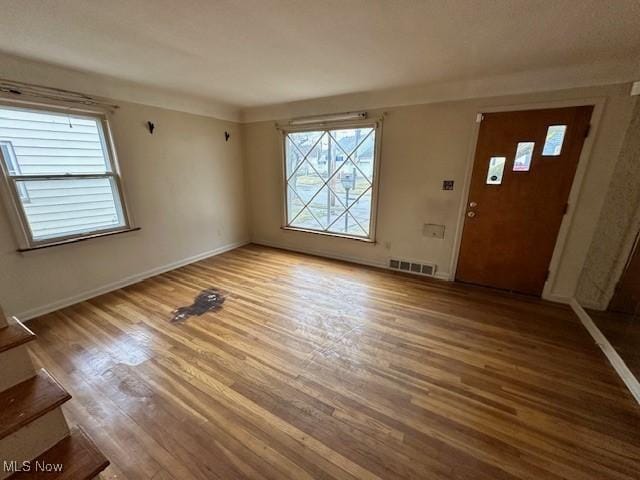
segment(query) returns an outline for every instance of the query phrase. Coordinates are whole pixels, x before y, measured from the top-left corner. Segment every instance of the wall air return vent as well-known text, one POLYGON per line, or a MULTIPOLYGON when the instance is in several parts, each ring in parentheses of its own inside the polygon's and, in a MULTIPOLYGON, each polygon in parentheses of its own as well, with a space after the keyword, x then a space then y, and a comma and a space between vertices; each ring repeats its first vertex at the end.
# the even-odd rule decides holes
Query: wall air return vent
POLYGON ((404 260, 398 259, 389 259, 389 268, 395 270, 399 270, 404 271, 415 274, 429 276, 434 276, 436 271, 436 265, 432 264, 427 264, 404 260))
POLYGON ((425 264, 424 264, 420 267, 422 267, 421 272, 422 274, 432 276, 435 274, 435 265, 425 264))

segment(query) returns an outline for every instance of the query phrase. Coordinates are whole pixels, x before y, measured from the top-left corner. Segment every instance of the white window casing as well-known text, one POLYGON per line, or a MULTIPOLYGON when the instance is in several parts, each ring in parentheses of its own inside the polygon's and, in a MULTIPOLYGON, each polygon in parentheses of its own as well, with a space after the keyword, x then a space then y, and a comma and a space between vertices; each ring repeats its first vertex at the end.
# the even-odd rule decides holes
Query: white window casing
POLYGON ((26 250, 131 230, 131 224, 126 206, 114 147, 106 115, 101 113, 78 112, 56 107, 20 107, 0 103, 0 164, 3 199, 17 236, 20 250, 26 250))
POLYGON ((374 243, 376 222, 382 129, 382 118, 348 122, 324 122, 319 124, 302 126, 290 125, 280 128, 282 135, 284 197, 283 205, 283 229, 348 238, 374 243))

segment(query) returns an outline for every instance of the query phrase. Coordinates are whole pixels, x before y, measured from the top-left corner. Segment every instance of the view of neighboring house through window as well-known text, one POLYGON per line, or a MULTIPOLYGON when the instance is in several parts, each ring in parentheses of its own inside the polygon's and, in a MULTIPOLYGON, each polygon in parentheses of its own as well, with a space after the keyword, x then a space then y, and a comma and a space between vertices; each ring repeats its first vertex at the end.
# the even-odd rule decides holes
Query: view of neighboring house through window
POLYGON ((353 128, 339 128, 323 130, 288 132, 285 137, 286 211, 287 227, 368 239, 372 237, 372 211, 375 192, 376 152, 376 126, 353 128))
POLYGON ((0 150, 6 186, 14 201, 17 221, 21 223, 27 245, 32 246, 104 232, 125 229, 128 225, 119 188, 118 178, 103 129, 103 119, 99 117, 0 106, 0 150))

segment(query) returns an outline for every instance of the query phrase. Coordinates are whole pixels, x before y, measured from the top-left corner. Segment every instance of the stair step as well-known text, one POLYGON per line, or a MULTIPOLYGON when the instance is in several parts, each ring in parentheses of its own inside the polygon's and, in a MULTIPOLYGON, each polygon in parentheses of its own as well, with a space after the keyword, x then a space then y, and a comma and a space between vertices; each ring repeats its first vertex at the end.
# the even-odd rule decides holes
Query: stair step
POLYGON ((4 480, 14 472, 19 471, 24 462, 34 459, 52 447, 70 434, 69 428, 60 406, 24 426, 12 434, 0 440, 0 479, 4 480))
POLYGON ((0 353, 24 344, 35 339, 37 336, 22 323, 16 320, 17 323, 8 325, 0 329, 0 353))
POLYGON ((71 396, 44 368, 37 372, 35 376, 0 393, 0 439, 4 438, 36 419, 44 415, 69 400, 71 396))
POLYGON ((66 480, 88 480, 94 478, 108 466, 109 462, 104 456, 86 433, 79 427, 75 427, 67 437, 29 463, 30 471, 19 471, 9 477, 10 480, 29 479, 66 480), (48 467, 59 471, 36 471, 37 467, 41 468, 48 467))

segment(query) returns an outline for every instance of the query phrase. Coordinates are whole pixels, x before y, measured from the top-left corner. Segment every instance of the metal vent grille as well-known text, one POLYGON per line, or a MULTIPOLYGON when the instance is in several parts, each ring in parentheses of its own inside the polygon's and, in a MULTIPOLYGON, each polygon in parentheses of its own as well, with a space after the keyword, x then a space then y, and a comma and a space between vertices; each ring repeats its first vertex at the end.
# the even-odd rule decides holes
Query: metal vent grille
POLYGON ((425 264, 403 260, 397 259, 389 259, 389 268, 397 270, 400 270, 416 274, 431 276, 434 276, 436 270, 436 266, 432 264, 425 264))
POLYGON ((422 265, 421 273, 426 275, 433 276, 434 272, 435 269, 433 265, 422 265))

